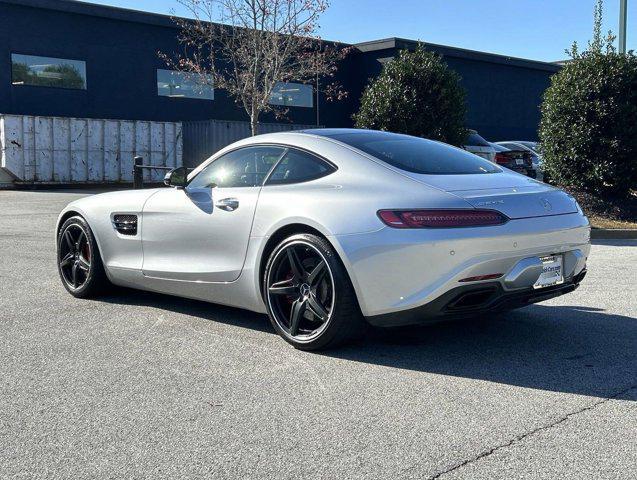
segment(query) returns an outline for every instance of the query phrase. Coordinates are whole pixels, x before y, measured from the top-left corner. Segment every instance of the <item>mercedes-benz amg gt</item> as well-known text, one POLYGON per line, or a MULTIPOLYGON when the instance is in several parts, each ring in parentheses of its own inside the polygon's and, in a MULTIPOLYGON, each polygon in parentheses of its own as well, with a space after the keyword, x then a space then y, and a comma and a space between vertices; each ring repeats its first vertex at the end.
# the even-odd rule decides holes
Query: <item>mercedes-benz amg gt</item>
POLYGON ((275 330, 294 347, 311 350, 331 347, 363 331, 365 325, 392 326, 487 314, 523 306, 575 290, 584 276, 590 247, 590 224, 573 197, 560 190, 511 171, 461 149, 420 138, 378 131, 343 129, 320 129, 262 135, 245 139, 224 148, 189 174, 182 166, 165 175, 167 187, 106 193, 75 200, 61 212, 56 230, 59 274, 66 289, 76 297, 96 296, 111 284, 214 302, 268 314, 275 330))

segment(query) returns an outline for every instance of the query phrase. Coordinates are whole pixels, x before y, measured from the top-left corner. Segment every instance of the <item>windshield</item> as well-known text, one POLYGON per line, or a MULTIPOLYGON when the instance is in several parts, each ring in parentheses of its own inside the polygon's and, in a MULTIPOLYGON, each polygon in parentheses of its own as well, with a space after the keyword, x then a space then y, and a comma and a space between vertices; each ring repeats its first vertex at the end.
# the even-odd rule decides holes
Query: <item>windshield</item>
POLYGON ((475 155, 443 143, 405 135, 395 134, 387 132, 363 131, 354 133, 334 133, 327 136, 364 152, 397 168, 414 173, 425 174, 478 174, 497 173, 503 171, 494 164, 475 155))

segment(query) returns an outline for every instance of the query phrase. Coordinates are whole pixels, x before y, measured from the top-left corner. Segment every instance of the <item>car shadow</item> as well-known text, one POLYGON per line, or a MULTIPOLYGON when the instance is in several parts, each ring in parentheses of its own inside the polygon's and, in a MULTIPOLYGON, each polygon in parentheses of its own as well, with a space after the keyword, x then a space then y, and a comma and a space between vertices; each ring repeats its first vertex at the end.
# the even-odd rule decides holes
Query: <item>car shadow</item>
MULTIPOLYGON (((318 353, 323 356, 400 369, 476 379, 529 388, 602 397, 612 396, 623 390, 637 386, 637 318, 607 313, 603 309, 573 306, 533 305, 522 309, 486 318, 477 318, 439 324, 389 329, 371 329, 364 338, 346 346, 318 353)), ((148 292, 125 290, 101 299, 110 303, 147 306, 266 333, 275 333, 266 316, 240 309, 148 292)), ((637 401, 637 388, 621 398, 637 401)), ((281 341, 282 348, 289 348, 281 341)))
POLYGON ((158 293, 115 287, 110 294, 100 297, 99 301, 116 304, 148 307, 152 307, 180 314, 190 315, 199 318, 267 333, 275 333, 266 315, 227 306, 158 293))
POLYGON ((486 318, 469 319, 453 323, 385 330, 375 330, 362 342, 327 354, 339 358, 408 370, 477 379, 529 388, 602 397, 611 396, 631 387, 636 387, 626 395, 637 401, 637 318, 607 313, 602 309, 573 306, 556 306, 532 305, 522 309, 486 318))

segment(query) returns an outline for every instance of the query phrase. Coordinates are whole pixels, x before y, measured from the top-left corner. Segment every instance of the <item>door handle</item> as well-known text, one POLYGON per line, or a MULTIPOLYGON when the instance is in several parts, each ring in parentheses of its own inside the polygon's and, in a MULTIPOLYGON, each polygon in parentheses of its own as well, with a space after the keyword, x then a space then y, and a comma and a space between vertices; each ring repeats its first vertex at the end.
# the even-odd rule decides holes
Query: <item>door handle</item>
POLYGON ((215 206, 223 210, 228 211, 232 211, 236 210, 239 206, 239 202, 238 199, 234 198, 225 198, 215 202, 215 206))

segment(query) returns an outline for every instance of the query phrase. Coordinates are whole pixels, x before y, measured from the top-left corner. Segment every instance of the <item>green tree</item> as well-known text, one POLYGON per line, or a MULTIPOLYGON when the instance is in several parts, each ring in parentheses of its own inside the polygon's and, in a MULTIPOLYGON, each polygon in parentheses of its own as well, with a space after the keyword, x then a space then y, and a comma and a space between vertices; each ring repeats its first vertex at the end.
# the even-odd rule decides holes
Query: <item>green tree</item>
POLYGON ((460 146, 468 134, 464 127, 466 110, 465 91, 460 84, 460 76, 445 64, 440 55, 426 51, 421 44, 414 52, 404 50, 399 53, 398 57, 385 64, 380 75, 367 86, 362 96, 360 110, 353 116, 357 127, 390 131, 437 140, 460 146))
POLYGON ((552 77, 550 86, 545 93, 541 109, 542 115, 539 132, 543 151, 544 167, 552 180, 557 184, 582 190, 620 197, 626 197, 632 189, 637 188, 637 57, 632 50, 626 54, 618 54, 613 44, 615 38, 610 31, 606 37, 601 34, 603 1, 599 0, 595 6, 593 37, 585 51, 580 52, 576 43, 567 52, 571 57, 562 70, 552 77))

